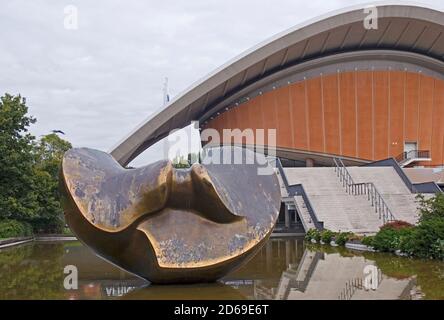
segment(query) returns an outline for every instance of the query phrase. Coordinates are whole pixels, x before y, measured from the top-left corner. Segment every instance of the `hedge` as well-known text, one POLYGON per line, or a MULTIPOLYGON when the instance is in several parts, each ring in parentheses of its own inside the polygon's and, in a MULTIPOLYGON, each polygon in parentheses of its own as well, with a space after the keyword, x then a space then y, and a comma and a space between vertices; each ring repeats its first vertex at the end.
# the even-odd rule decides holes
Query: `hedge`
POLYGON ((21 237, 31 236, 33 234, 32 230, 32 226, 29 223, 17 221, 18 220, 7 219, 9 220, 1 220, 0 223, 0 239, 4 238, 21 237))

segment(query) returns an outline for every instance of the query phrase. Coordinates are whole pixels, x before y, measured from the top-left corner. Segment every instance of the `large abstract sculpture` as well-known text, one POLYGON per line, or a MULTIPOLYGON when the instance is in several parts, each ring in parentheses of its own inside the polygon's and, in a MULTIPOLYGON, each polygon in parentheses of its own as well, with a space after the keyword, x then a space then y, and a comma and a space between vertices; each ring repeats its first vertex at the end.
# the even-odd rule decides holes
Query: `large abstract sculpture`
POLYGON ((224 155, 241 164, 220 164, 216 163, 194 164, 190 169, 174 169, 170 161, 161 161, 136 169, 125 169, 107 153, 90 149, 72 149, 64 155, 61 173, 61 190, 66 220, 76 236, 103 258, 128 271, 155 283, 186 283, 214 281, 240 265, 254 255, 271 234, 280 209, 280 190, 276 174, 260 174, 258 160, 261 156, 245 149, 225 147, 217 149, 217 154, 224 155), (241 157, 236 157, 236 151, 241 157))

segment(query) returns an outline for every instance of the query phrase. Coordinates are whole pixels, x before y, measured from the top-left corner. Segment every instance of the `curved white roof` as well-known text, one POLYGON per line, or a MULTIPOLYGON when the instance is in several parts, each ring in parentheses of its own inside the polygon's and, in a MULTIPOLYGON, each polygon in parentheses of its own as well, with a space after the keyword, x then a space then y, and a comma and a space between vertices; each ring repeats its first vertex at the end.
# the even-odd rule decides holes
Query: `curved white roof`
POLYGON ((395 54, 406 55, 411 58, 422 57, 422 63, 440 73, 444 71, 444 12, 420 4, 384 2, 371 4, 376 6, 378 11, 378 29, 365 29, 363 21, 367 14, 363 10, 370 5, 360 5, 327 14, 280 33, 245 52, 214 71, 179 95, 161 110, 142 123, 117 146, 111 152, 112 156, 124 166, 153 144, 168 135, 171 130, 188 126, 192 120, 204 120, 225 101, 252 84, 279 72, 318 59, 323 59, 353 52, 357 54, 371 51, 382 50, 384 57, 395 54))

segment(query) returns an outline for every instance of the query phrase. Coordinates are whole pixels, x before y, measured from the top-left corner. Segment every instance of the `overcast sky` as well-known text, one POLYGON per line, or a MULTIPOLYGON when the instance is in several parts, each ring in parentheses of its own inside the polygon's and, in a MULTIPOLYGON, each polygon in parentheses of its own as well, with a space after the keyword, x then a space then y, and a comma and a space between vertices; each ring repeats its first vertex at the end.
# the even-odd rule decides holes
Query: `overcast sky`
MULTIPOLYGON (((347 6, 368 1, 339 0, 334 1, 266 0, 189 0, 185 1, 87 0, 3 0, 0 7, 0 93, 20 94, 26 97, 30 113, 39 120, 30 130, 37 136, 48 133, 53 129, 63 130, 74 146, 84 146, 108 151, 142 121, 162 106, 162 90, 164 78, 168 76, 170 96, 175 96, 194 82, 243 51, 277 33, 321 14, 347 6), (78 10, 78 28, 74 30, 65 28, 67 14, 64 10, 69 5, 74 5, 78 10)), ((164 156, 159 144, 135 161, 136 165, 157 160, 164 156)), ((442 0, 422 1, 444 10, 442 0)))

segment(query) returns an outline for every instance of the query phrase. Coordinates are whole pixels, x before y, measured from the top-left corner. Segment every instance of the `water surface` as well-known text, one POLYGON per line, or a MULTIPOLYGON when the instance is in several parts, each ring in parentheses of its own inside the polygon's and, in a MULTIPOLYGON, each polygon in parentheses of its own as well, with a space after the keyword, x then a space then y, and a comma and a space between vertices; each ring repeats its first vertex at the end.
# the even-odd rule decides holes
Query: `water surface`
POLYGON ((388 254, 374 253, 364 253, 326 246, 306 245, 301 238, 278 238, 270 240, 258 254, 247 264, 216 283, 182 286, 177 285, 155 286, 124 271, 100 259, 89 249, 77 241, 57 242, 35 242, 0 250, 0 299, 339 299, 343 300, 356 299, 444 299, 444 262, 403 258, 388 254), (66 265, 75 265, 78 270, 79 281, 77 290, 66 290, 63 285, 65 275, 63 271, 66 265), (374 278, 376 290, 366 286, 364 268, 377 270, 374 278))

